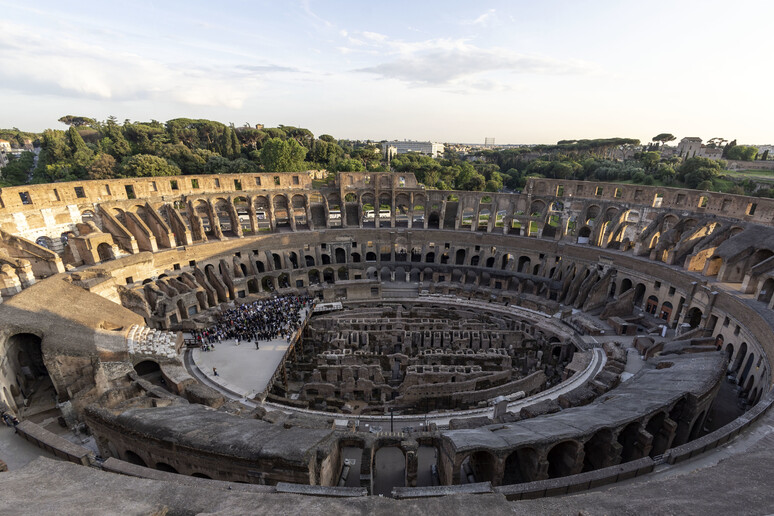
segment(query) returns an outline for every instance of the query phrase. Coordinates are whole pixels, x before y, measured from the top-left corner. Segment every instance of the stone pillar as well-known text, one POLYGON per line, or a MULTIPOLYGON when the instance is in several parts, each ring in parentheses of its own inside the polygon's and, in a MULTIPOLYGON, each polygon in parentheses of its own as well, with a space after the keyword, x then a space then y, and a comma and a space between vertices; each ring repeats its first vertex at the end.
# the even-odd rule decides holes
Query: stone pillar
POLYGON ((253 235, 258 234, 258 227, 257 216, 256 211, 254 206, 251 202, 248 208, 248 212, 250 220, 250 224, 253 235))
POLYGON ((266 196, 268 197, 267 201, 268 205, 266 208, 266 215, 269 221, 270 229, 273 233, 276 229, 276 223, 274 213, 274 204, 272 196, 266 196))
POLYGON ((207 203, 207 211, 211 226, 213 232, 216 238, 223 240, 224 236, 220 227, 220 220, 212 203, 208 198, 207 203))
MULTIPOLYGON (((311 205, 307 198, 305 202, 305 209, 307 221, 307 225, 310 230, 314 230, 315 226, 313 221, 311 209, 311 205)), ((344 206, 342 201, 340 210, 342 217, 345 211, 344 206)))
POLYGON ((229 197, 227 207, 232 226, 232 230, 237 237, 240 238, 244 237, 243 232, 241 225, 241 222, 235 206, 233 202, 233 198, 229 197))
POLYGON ((406 487, 417 487, 418 465, 418 444, 416 440, 401 441, 401 449, 405 452, 406 464, 405 468, 406 472, 406 487))

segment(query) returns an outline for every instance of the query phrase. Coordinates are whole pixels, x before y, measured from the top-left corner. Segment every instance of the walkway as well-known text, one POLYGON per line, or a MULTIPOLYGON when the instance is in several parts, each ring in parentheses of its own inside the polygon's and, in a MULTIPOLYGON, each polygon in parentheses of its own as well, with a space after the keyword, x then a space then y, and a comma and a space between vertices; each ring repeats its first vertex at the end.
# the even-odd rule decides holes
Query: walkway
MULTIPOLYGON (((254 343, 241 342, 238 347, 235 340, 229 339, 215 345, 215 350, 206 352, 199 348, 195 348, 186 352, 185 363, 190 373, 201 381, 206 377, 209 381, 203 381, 208 385, 217 389, 230 398, 251 398, 264 392, 269 385, 277 369, 281 364, 290 344, 284 337, 260 342, 257 350, 254 343), (218 376, 213 375, 213 368, 217 368, 218 376)), ((305 318, 308 312, 304 309, 301 313, 305 318)))

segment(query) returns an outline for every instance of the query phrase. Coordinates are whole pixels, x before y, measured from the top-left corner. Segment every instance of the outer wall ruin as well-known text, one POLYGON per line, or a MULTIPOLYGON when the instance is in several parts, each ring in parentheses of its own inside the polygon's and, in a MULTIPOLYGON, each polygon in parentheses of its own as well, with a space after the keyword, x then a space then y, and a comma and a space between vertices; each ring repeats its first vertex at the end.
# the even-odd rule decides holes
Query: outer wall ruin
MULTIPOLYGON (((557 478, 660 455, 697 435, 725 372, 732 374, 751 405, 770 391, 774 295, 774 200, 646 186, 531 179, 521 194, 424 190, 411 174, 340 173, 334 184, 315 190, 306 174, 190 176, 35 185, 0 190, 0 313, 6 323, 0 338, 0 400, 16 410, 32 383, 48 374, 60 402, 69 403, 70 418, 88 423, 104 455, 145 467, 222 480, 274 485, 281 481, 335 487, 343 467, 342 449, 360 448, 366 474, 379 448, 398 448, 406 460, 406 486, 416 485, 416 451, 424 445, 437 450, 440 484, 456 485, 466 473, 496 486, 557 478), (556 364, 569 362, 569 349, 580 351, 573 334, 595 332, 593 322, 567 308, 617 319, 625 332, 626 318, 641 312, 676 329, 705 352, 665 358, 658 343, 642 350, 658 365, 617 388, 612 381, 565 410, 465 429, 442 429, 400 438, 354 432, 316 422, 268 422, 260 414, 235 416, 211 410, 231 403, 191 379, 178 356, 182 343, 175 332, 192 327, 197 317, 224 302, 296 290, 361 308, 398 299, 409 309, 414 298, 434 296, 470 302, 470 310, 512 306, 552 315, 562 311, 562 332, 552 333, 535 322, 521 330, 556 338, 556 364), (146 360, 157 364, 171 392, 156 389, 137 374, 136 366, 146 360)), ((502 348, 499 339, 478 339, 475 351, 502 348)), ((385 404, 394 389, 369 388, 375 399, 385 404)), ((318 390, 302 400, 310 409, 318 390)))

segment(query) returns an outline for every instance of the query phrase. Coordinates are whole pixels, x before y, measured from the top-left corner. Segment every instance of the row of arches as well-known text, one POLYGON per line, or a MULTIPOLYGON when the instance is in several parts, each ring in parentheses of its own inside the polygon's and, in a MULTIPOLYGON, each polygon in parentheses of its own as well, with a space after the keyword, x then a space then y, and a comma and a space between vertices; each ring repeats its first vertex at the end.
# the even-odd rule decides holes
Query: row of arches
POLYGON ((479 450, 464 454, 459 460, 459 483, 468 483, 489 481, 496 485, 524 483, 573 475, 639 459, 647 456, 654 457, 662 454, 671 447, 680 445, 700 436, 706 415, 704 410, 694 418, 686 419, 687 402, 682 398, 670 410, 660 411, 643 421, 633 421, 617 431, 607 428, 600 429, 584 441, 571 439, 559 441, 546 450, 530 446, 518 447, 504 457, 488 450, 479 450))

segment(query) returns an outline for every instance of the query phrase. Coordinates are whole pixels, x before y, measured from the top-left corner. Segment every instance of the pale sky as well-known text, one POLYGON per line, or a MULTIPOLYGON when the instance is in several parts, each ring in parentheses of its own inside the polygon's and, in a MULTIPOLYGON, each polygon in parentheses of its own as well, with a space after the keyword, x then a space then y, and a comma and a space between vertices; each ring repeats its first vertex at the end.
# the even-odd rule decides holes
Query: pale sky
POLYGON ((561 139, 631 137, 647 141, 662 131, 678 136, 721 137, 751 144, 774 143, 774 69, 772 65, 774 1, 531 1, 289 1, 40 1, 0 0, 0 126, 36 131, 51 127, 65 128, 56 119, 65 114, 136 120, 166 120, 177 117, 208 118, 231 124, 300 125, 316 133, 354 139, 406 139, 480 143, 493 136, 497 143, 553 143, 561 139))

